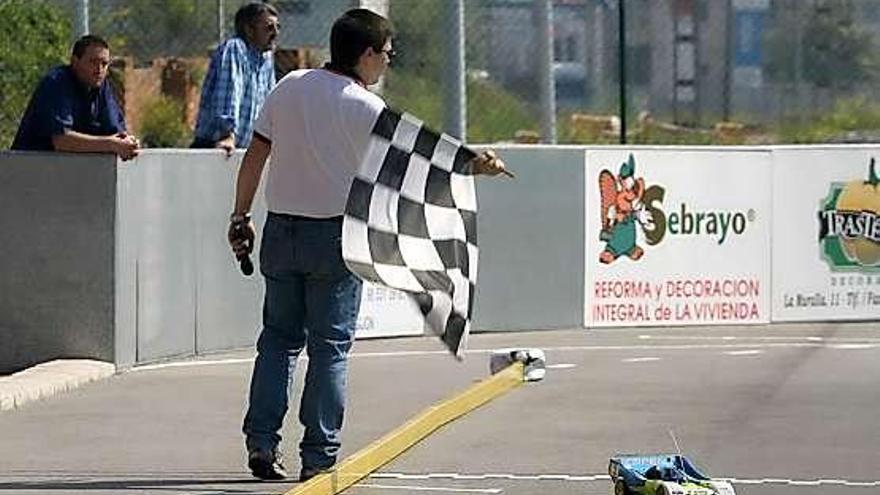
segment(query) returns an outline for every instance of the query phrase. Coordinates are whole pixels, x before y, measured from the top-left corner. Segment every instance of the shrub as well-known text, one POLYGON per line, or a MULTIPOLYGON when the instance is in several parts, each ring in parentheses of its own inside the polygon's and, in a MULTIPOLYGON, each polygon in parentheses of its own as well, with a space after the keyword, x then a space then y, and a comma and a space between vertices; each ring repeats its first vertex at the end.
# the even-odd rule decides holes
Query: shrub
MULTIPOLYGON (((486 143, 506 140, 512 141, 517 130, 538 129, 538 114, 529 106, 511 93, 488 81, 470 80, 467 86, 467 110, 468 130, 467 141, 473 143, 486 143)), ((430 127, 443 132, 443 91, 442 82, 407 71, 390 71, 386 78, 385 97, 392 108, 409 112, 426 122, 430 127)))
POLYGON ((0 5, 0 37, 3 41, 0 45, 0 149, 9 147, 32 92, 49 68, 65 63, 69 55, 70 43, 72 37, 70 23, 59 9, 42 3, 29 0, 1 0, 0 5))
POLYGON ((163 148, 176 147, 186 147, 192 138, 192 132, 183 120, 183 109, 181 103, 165 96, 159 96, 145 104, 140 130, 140 137, 145 147, 163 148))
POLYGON ((860 97, 838 101, 833 111, 815 120, 783 124, 780 129, 781 141, 785 143, 820 143, 833 141, 845 138, 851 133, 857 134, 872 131, 875 135, 880 128, 880 107, 865 97, 860 97))

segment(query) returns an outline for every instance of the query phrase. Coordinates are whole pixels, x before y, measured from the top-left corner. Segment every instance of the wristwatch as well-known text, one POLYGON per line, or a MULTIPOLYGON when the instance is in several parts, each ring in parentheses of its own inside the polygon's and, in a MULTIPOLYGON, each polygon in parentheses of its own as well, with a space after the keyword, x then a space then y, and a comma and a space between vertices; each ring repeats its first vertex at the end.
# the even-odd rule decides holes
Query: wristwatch
POLYGON ((233 224, 249 223, 251 219, 251 216, 249 212, 241 213, 237 213, 233 212, 230 216, 230 222, 233 224))

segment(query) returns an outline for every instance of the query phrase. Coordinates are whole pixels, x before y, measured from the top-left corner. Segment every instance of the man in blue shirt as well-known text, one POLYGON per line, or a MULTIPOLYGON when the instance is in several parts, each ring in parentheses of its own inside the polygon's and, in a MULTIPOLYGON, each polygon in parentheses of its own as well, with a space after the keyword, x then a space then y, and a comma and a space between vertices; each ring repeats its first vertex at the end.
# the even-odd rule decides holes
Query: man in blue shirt
POLYGON ((13 150, 84 152, 99 152, 114 153, 126 161, 138 155, 140 148, 138 140, 127 133, 124 118, 106 78, 110 61, 109 45, 102 38, 92 35, 86 35, 77 40, 73 47, 70 64, 52 69, 40 82, 27 107, 12 146, 13 150))
POLYGON ((235 15, 236 35, 221 44, 212 57, 202 90, 193 148, 222 148, 230 155, 235 148, 246 148, 250 142, 253 134, 253 124, 268 93, 275 83, 275 75, 272 50, 279 31, 278 14, 276 8, 264 3, 251 3, 240 8, 235 15))

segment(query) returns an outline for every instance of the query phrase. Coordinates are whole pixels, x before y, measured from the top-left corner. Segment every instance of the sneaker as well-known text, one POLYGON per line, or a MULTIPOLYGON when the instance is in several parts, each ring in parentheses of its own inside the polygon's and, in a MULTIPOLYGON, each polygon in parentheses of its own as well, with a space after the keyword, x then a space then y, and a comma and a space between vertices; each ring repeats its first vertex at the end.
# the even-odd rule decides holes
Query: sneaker
POLYGON ((248 456, 248 465, 254 477, 264 480, 281 480, 286 478, 287 474, 283 465, 281 455, 277 451, 257 450, 252 450, 248 456))
POLYGON ((307 467, 303 467, 300 472, 299 479, 300 482, 304 482, 318 475, 331 471, 332 468, 323 468, 307 467))

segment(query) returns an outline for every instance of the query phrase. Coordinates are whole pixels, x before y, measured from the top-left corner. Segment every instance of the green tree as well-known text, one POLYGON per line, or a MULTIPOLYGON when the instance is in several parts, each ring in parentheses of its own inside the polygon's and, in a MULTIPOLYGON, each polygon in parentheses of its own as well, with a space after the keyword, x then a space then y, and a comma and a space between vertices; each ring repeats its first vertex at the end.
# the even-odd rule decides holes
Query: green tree
POLYGON ((64 12, 43 3, 30 0, 1 0, 0 5, 0 147, 6 148, 10 146, 20 119, 34 89, 41 78, 49 68, 65 63, 69 57, 70 43, 72 38, 70 22, 64 12))
POLYGON ((776 7, 781 10, 775 13, 778 20, 776 28, 767 34, 768 58, 767 73, 770 80, 786 83, 804 81, 821 88, 844 89, 873 80, 876 74, 876 59, 871 35, 854 23, 856 12, 851 0, 815 0, 809 8, 799 1, 790 6, 780 1, 776 7), (803 22, 801 36, 792 36, 792 31, 799 22, 803 22), (808 9, 804 21, 798 20, 798 10, 808 9))
POLYGON ((389 13, 395 28, 394 46, 398 54, 394 62, 394 70, 417 73, 421 77, 439 79, 442 75, 441 70, 446 44, 444 36, 449 30, 444 28, 447 8, 443 0, 423 0, 416 2, 412 0, 390 0, 389 13))
MULTIPOLYGON (((448 36, 458 36, 450 28, 448 19, 451 9, 448 0, 390 0, 389 14, 395 27, 394 47, 398 54, 386 78, 385 97, 392 107, 410 112, 426 122, 432 128, 443 131, 445 86, 448 82, 447 49, 453 44, 448 36)), ((537 115, 526 101, 488 79, 468 77, 467 90, 468 141, 481 143, 512 139, 518 130, 538 128, 537 115)), ((483 69, 488 56, 486 38, 491 27, 484 22, 485 6, 481 2, 465 1, 466 70, 483 69)))
POLYGON ((854 25, 854 14, 851 0, 820 0, 816 5, 806 27, 805 38, 808 42, 805 47, 804 68, 808 80, 820 87, 848 88, 857 83, 869 81, 874 75, 873 47, 870 34, 854 25))
MULTIPOLYGON (((467 87, 468 97, 468 142, 485 143, 512 140, 517 130, 536 130, 538 126, 537 115, 520 98, 490 82, 470 80, 467 87)), ((404 72, 392 70, 388 74, 386 80, 388 88, 385 95, 389 105, 393 108, 409 112, 421 119, 431 128, 442 131, 442 99, 438 97, 442 88, 436 79, 420 77, 413 71, 404 72)))
POLYGON ((213 1, 171 0, 128 0, 121 2, 114 0, 91 0, 90 11, 96 13, 91 20, 91 27, 94 32, 108 38, 113 53, 133 56, 138 62, 147 62, 158 57, 207 55, 210 47, 217 42, 217 4, 213 1))
MULTIPOLYGON (((390 17, 395 27, 394 45, 399 55, 395 60, 394 67, 404 71, 414 71, 421 77, 441 78, 448 64, 446 60, 447 49, 455 42, 448 37, 458 35, 452 31, 449 16, 452 10, 449 0, 391 0, 389 10, 390 17)), ((487 6, 484 2, 468 0, 465 4, 465 16, 466 64, 468 68, 484 68, 486 64, 488 45, 485 41, 489 34, 491 27, 486 21, 487 6)))
POLYGON ((166 96, 161 96, 149 101, 145 106, 140 131, 142 140, 145 147, 161 148, 170 147, 184 147, 192 140, 192 132, 182 120, 183 109, 180 102, 166 96))

